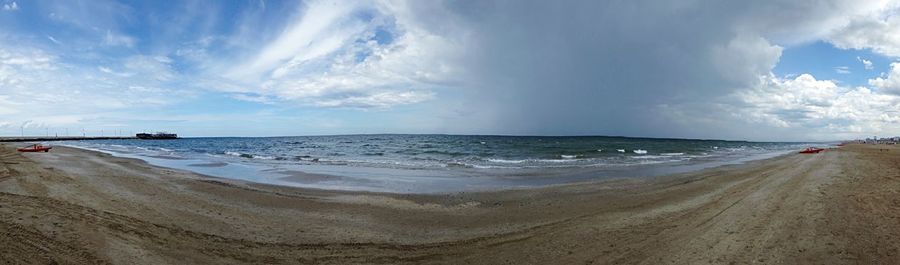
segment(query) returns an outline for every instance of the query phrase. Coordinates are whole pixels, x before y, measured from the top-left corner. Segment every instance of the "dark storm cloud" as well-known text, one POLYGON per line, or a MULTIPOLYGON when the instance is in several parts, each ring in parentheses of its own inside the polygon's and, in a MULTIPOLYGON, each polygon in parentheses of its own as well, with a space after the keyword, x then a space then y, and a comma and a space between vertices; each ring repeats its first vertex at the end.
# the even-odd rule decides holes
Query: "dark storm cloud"
POLYGON ((430 5, 417 7, 420 22, 435 33, 465 36, 467 81, 465 111, 467 124, 492 132, 516 134, 591 134, 700 137, 718 135, 702 133, 709 130, 719 130, 720 137, 740 137, 740 132, 722 136, 721 128, 696 128, 715 124, 715 120, 729 117, 727 113, 715 113, 717 101, 735 90, 756 87, 760 82, 760 76, 767 75, 780 57, 781 48, 769 42, 792 43, 816 38, 829 24, 841 23, 840 15, 854 14, 856 8, 864 9, 864 5, 848 1, 745 1, 473 1, 445 3, 441 8, 430 5), (673 121, 673 117, 704 119, 709 123, 673 121), (672 115, 675 110, 686 116, 672 115))

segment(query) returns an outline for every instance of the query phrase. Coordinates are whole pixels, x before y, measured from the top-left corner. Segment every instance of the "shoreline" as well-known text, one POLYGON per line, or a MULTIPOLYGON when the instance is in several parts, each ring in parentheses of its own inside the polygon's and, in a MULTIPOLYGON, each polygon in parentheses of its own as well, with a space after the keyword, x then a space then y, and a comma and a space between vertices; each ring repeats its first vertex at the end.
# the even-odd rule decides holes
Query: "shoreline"
POLYGON ((0 251, 0 259, 35 262, 142 264, 208 263, 335 264, 384 263, 392 264, 453 263, 495 264, 500 263, 796 263, 897 263, 900 233, 894 222, 900 215, 893 201, 900 184, 900 148, 889 147, 889 152, 857 144, 815 155, 793 155, 649 179, 622 179, 537 188, 427 195, 318 190, 235 181, 153 166, 146 162, 64 147, 45 154, 22 154, 3 144, 0 153, 0 227, 6 228, 0 242, 8 247, 0 251))
POLYGON ((256 164, 252 163, 175 157, 161 157, 119 152, 72 145, 61 145, 65 147, 107 154, 114 156, 140 160, 154 166, 186 171, 212 177, 272 185, 311 189, 406 194, 444 194, 464 192, 486 192, 513 189, 514 190, 531 189, 562 185, 574 185, 620 179, 650 179, 672 175, 685 174, 725 166, 740 165, 762 160, 774 159, 794 153, 794 151, 776 151, 734 158, 727 160, 689 161, 642 165, 619 165, 608 168, 580 167, 564 168, 524 169, 479 169, 475 170, 455 169, 395 169, 375 167, 362 167, 334 165, 299 165, 295 166, 256 164), (392 178, 415 180, 411 183, 406 181, 392 182, 392 178), (413 183, 418 186, 409 187, 405 186, 413 183))

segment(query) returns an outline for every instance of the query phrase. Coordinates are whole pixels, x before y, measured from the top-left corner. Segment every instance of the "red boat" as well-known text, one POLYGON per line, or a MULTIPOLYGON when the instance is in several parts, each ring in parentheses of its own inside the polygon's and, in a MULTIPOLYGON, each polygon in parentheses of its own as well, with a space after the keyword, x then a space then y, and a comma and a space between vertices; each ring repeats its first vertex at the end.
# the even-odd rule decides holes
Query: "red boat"
POLYGON ((798 153, 805 154, 813 154, 821 152, 825 150, 826 149, 810 147, 803 150, 798 153))
POLYGON ((49 146, 44 146, 40 144, 34 144, 34 145, 17 149, 17 151, 22 152, 49 152, 49 150, 53 148, 49 146))

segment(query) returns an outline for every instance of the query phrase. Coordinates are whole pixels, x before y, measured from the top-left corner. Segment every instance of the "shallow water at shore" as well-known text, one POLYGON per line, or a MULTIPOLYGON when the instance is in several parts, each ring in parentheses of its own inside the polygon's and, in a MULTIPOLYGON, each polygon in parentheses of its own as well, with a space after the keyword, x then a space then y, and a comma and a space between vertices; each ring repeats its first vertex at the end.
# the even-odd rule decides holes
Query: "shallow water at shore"
POLYGON ((688 172, 712 167, 768 158, 787 153, 807 145, 799 143, 773 143, 609 137, 527 137, 420 135, 357 135, 352 136, 279 137, 271 138, 191 138, 168 141, 116 140, 63 142, 64 145, 104 152, 118 156, 140 159, 155 165, 191 171, 212 176, 278 185, 325 189, 406 193, 438 193, 523 188, 616 178, 648 177, 688 172))

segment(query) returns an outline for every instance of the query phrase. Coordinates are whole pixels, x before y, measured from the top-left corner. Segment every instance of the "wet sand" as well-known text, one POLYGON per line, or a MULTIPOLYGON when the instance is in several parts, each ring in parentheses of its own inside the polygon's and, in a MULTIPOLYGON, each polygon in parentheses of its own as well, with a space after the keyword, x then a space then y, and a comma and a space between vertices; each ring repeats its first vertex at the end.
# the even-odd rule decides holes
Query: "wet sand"
POLYGON ((0 260, 12 263, 217 264, 263 263, 274 264, 434 263, 457 264, 724 264, 771 263, 794 264, 899 264, 900 246, 900 149, 894 147, 855 145, 814 155, 794 154, 772 159, 650 179, 624 179, 532 189, 434 195, 408 195, 314 190, 263 185, 209 177, 182 171, 151 166, 141 161, 59 146, 49 153, 21 154, 8 145, 0 148, 0 260))

